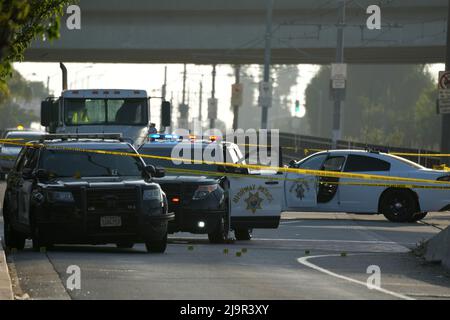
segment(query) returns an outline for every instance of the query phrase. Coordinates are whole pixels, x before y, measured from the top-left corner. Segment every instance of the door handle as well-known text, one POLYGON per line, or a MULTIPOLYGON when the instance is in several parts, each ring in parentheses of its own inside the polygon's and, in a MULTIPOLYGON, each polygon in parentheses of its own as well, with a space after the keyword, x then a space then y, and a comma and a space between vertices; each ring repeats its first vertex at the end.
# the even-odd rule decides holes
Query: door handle
POLYGON ((267 185, 276 185, 280 183, 277 181, 268 181, 264 183, 267 185))

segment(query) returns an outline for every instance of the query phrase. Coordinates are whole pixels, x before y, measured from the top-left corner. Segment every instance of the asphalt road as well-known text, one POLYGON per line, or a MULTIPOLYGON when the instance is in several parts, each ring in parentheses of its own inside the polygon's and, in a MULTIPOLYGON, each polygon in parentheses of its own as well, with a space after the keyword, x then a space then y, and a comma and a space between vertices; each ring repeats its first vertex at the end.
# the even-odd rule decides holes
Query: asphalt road
POLYGON ((255 230, 253 240, 224 245, 210 245, 205 237, 186 234, 177 234, 171 238, 165 254, 147 254, 143 245, 137 245, 132 249, 120 250, 112 246, 57 246, 54 250, 44 253, 31 252, 30 243, 25 251, 12 253, 8 257, 17 296, 27 294, 33 299, 436 299, 450 299, 450 275, 439 266, 426 263, 409 252, 419 243, 431 237, 450 222, 450 214, 435 213, 425 219, 425 223, 403 224, 391 223, 379 216, 315 213, 286 213, 278 230, 255 230), (79 267, 81 272, 81 289, 66 290, 67 268, 74 265, 79 267), (370 290, 366 284, 369 275, 367 270, 369 266, 377 266, 381 272, 381 286, 370 290))

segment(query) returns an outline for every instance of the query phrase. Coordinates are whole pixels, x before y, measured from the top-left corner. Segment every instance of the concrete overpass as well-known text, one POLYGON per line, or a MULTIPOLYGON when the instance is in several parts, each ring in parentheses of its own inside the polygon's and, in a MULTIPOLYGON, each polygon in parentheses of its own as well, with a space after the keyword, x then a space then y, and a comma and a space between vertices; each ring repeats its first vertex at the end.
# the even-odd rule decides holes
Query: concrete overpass
MULTIPOLYGON (((261 0, 115 0, 81 0, 79 4, 82 11, 81 30, 68 30, 63 19, 60 39, 52 42, 35 42, 25 55, 25 61, 108 62, 181 63, 209 64, 214 63, 262 63, 265 31, 265 1, 261 0)), ((357 0, 348 2, 347 23, 345 34, 345 61, 352 63, 435 63, 444 61, 446 40, 447 0, 357 0), (382 29, 370 31, 365 26, 367 17, 366 8, 373 3, 379 4, 382 11, 382 29)), ((285 64, 310 63, 327 64, 335 59, 337 9, 338 0, 274 0, 273 47, 273 63, 285 64)))

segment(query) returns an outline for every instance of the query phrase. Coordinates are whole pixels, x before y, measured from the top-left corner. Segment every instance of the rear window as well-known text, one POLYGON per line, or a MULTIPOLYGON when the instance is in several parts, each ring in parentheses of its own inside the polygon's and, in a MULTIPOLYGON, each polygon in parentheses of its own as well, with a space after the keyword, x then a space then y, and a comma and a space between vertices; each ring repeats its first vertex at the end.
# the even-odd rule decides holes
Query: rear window
POLYGON ((347 172, 359 172, 380 171, 389 171, 391 166, 390 163, 383 160, 372 157, 356 155, 348 155, 347 160, 344 171, 347 172))

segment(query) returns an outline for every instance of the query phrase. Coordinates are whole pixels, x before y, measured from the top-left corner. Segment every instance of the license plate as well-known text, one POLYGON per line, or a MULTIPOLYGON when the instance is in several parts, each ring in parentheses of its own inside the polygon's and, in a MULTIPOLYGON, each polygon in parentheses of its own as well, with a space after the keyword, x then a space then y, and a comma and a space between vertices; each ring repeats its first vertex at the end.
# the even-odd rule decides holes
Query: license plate
POLYGON ((119 216, 102 216, 100 220, 100 226, 103 227, 120 227, 122 224, 121 217, 119 216))

